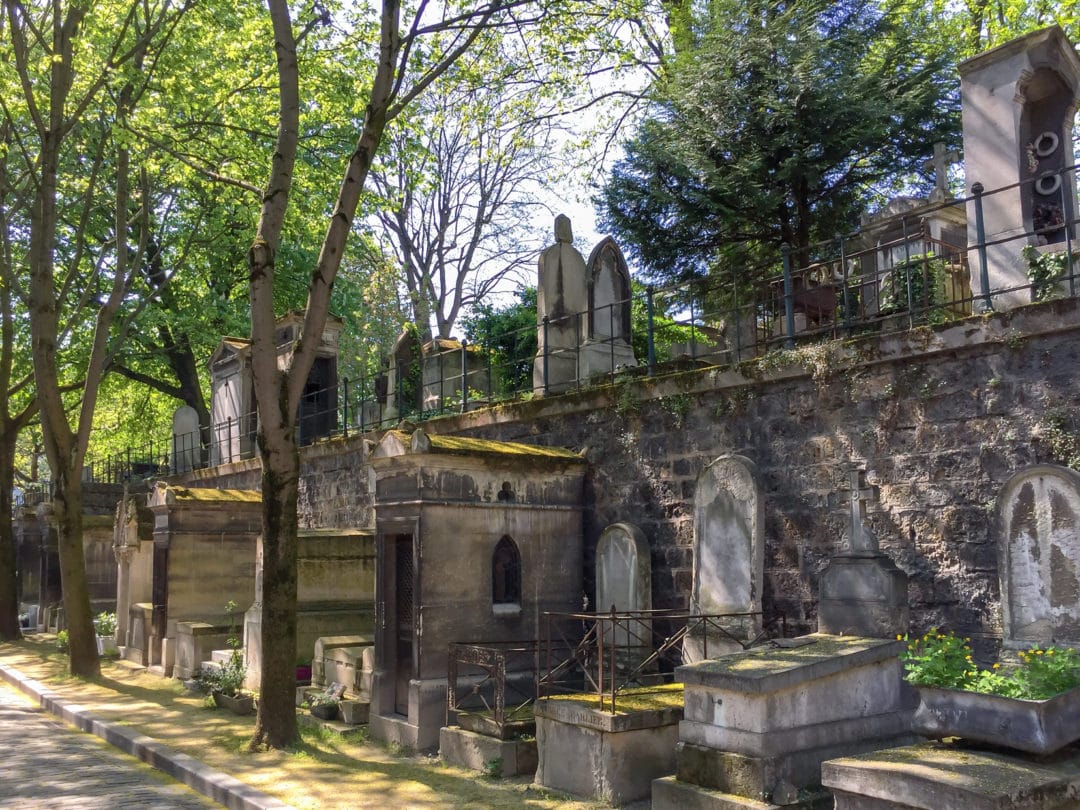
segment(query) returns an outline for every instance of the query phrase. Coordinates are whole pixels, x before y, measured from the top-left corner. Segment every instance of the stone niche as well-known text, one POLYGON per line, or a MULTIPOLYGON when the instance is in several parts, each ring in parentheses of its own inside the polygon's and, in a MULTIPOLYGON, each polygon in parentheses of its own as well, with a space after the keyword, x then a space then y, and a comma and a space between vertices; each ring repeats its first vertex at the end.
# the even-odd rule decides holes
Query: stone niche
POLYGON ((1005 484, 998 502, 998 544, 1003 616, 1003 642, 1006 648, 1014 649, 1053 643, 1080 647, 1080 473, 1069 468, 1051 465, 1039 465, 1019 471, 1005 484))
POLYGON ((411 435, 397 431, 387 431, 370 459, 375 474, 377 627, 370 728, 374 737, 421 750, 437 747, 446 716, 449 644, 519 641, 539 638, 543 613, 580 610, 582 591, 582 493, 585 462, 580 455, 561 449, 427 434, 420 429, 411 435))
MULTIPOLYGON (((1032 243, 1042 250, 1064 250, 1067 236, 1065 223, 1075 216, 1076 173, 1061 171, 1074 163, 1072 129, 1080 87, 1080 58, 1060 27, 1054 26, 1017 38, 960 63, 965 168, 968 191, 978 182, 985 190, 983 201, 985 236, 987 243, 987 273, 991 290, 1014 290, 993 298, 994 309, 1010 308, 1032 301, 1022 248, 1032 243)), ((977 251, 970 251, 972 293, 977 297, 983 295, 977 251)), ((968 245, 978 244, 974 202, 968 202, 968 245)))
MULTIPOLYGON (((297 588, 297 658, 306 657, 314 648, 313 675, 318 671, 319 641, 324 637, 351 637, 355 634, 372 635, 374 626, 375 584, 375 558, 374 533, 370 530, 325 528, 298 531, 297 588)), ((256 599, 244 617, 244 643, 247 672, 246 685, 257 690, 260 675, 262 639, 261 566, 261 537, 258 542, 260 549, 257 554, 256 599)), ((331 677, 327 682, 344 682, 341 678, 331 677)))

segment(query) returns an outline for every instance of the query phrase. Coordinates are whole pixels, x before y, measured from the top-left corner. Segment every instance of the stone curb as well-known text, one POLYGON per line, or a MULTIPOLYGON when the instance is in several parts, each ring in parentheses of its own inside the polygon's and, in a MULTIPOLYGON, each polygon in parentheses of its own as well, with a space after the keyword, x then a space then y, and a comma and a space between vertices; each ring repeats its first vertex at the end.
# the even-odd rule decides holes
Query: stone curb
POLYGON ((67 702, 43 684, 26 676, 11 667, 0 665, 0 678, 20 691, 37 700, 43 709, 83 731, 97 736, 116 748, 165 773, 176 780, 232 810, 295 810, 290 806, 252 787, 229 775, 216 770, 185 754, 173 750, 154 739, 128 728, 104 721, 82 705, 67 702))

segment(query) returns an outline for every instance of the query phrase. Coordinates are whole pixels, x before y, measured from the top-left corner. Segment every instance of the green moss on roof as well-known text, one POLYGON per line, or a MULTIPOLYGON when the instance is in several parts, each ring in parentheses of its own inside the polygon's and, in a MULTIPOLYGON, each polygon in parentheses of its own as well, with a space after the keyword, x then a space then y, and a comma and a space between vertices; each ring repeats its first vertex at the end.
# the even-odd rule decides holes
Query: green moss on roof
MULTIPOLYGON (((670 709, 682 709, 684 705, 684 685, 680 683, 669 684, 624 690, 616 693, 615 703, 616 713, 620 715, 646 711, 654 711, 670 709)), ((594 708, 601 702, 596 693, 581 693, 547 697, 549 700, 578 702, 594 708)), ((610 711, 610 694, 604 693, 601 710, 610 711)))
POLYGON ((254 490, 245 490, 173 487, 173 492, 177 501, 200 501, 215 502, 228 501, 250 503, 256 503, 261 501, 261 492, 254 490))

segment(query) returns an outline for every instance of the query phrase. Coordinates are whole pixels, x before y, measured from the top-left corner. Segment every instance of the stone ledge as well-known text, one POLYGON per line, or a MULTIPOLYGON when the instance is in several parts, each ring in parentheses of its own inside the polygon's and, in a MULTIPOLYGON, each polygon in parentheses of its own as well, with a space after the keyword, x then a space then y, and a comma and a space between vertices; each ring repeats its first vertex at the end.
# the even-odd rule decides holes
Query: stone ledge
POLYGON ((896 658, 904 648, 904 642, 861 637, 812 634, 803 638, 812 639, 814 643, 790 649, 762 648, 676 668, 676 677, 688 687, 695 686, 757 694, 773 692, 800 685, 809 680, 823 678, 856 667, 896 658))
POLYGON ((1080 750, 1071 748, 1049 757, 1007 754, 936 743, 886 749, 862 755, 829 760, 822 764, 822 784, 834 792, 837 808, 879 807, 924 810, 1046 810, 1080 806, 1080 750))
POLYGON ((609 733, 616 733, 670 725, 679 722, 684 714, 682 708, 672 708, 637 711, 621 714, 614 714, 586 705, 582 702, 571 700, 558 700, 547 698, 537 700, 533 709, 534 717, 552 720, 561 723, 609 733))

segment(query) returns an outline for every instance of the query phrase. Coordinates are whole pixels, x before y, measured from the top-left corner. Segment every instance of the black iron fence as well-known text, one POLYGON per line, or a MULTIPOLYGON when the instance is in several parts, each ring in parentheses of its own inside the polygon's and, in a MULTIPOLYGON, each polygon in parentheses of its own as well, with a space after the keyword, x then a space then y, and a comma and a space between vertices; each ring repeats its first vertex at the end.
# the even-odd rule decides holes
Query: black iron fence
MULTIPOLYGON (((1076 166, 991 192, 976 184, 970 196, 929 205, 906 200, 853 233, 801 249, 784 247, 779 260, 752 266, 732 266, 728 273, 668 287, 647 287, 626 300, 611 301, 561 318, 541 317, 534 326, 505 332, 481 323, 482 343, 440 339, 398 354, 381 373, 306 394, 297 426, 300 445, 394 426, 404 419, 419 421, 510 400, 554 394, 640 375, 656 375, 693 366, 732 366, 774 350, 791 349, 800 344, 867 333, 897 331, 1057 297, 1076 297, 1078 284, 1076 166)), ((215 403, 214 424, 199 431, 153 441, 112 456, 88 461, 87 478, 110 482, 151 478, 255 457, 258 419, 251 403, 215 403)))

